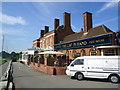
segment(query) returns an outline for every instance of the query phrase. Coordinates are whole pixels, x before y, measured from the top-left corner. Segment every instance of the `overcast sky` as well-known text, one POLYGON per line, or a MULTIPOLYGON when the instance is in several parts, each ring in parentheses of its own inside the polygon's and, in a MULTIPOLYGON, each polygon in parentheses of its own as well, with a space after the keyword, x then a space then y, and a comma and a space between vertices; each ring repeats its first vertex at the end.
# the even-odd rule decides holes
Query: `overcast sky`
MULTIPOLYGON (((43 27, 46 25, 50 27, 50 31, 53 30, 54 20, 54 18, 56 18, 60 19, 60 25, 64 24, 63 23, 63 14, 64 12, 68 12, 71 13, 71 25, 74 32, 79 32, 82 27, 83 29, 83 13, 87 11, 92 13, 93 15, 93 27, 95 27, 103 24, 115 32, 118 30, 118 3, 116 2, 35 2, 37 3, 31 2, 2 2, 2 4, 0 4, 2 6, 2 10, 0 12, 0 18, 3 17, 0 20, 0 24, 2 24, 0 32, 1 35, 3 30, 3 32, 5 37, 4 50, 6 50, 8 52, 13 52, 11 51, 19 52, 28 48, 32 47, 33 40, 34 40, 40 37, 40 30, 45 28, 43 27)), ((2 41, 2 37, 0 37, 1 39, 2 41)))

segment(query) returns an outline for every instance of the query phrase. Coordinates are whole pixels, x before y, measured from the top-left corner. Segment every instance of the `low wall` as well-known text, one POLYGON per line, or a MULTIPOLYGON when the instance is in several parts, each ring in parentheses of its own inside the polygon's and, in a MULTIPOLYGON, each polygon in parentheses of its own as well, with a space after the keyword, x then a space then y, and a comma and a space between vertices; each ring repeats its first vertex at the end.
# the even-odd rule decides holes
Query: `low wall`
POLYGON ((43 64, 40 64, 39 68, 37 63, 34 64, 31 62, 30 66, 37 70, 39 70, 47 74, 58 75, 65 75, 66 67, 57 67, 51 66, 47 66, 43 64))

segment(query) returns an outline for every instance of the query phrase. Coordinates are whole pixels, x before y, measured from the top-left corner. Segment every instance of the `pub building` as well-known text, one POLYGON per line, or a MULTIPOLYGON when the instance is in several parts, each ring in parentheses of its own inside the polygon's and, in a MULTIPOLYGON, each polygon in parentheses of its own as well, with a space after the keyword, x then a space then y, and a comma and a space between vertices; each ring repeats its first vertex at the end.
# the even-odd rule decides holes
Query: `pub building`
POLYGON ((49 27, 47 26, 45 26, 45 29, 40 31, 40 38, 37 39, 33 41, 33 47, 38 47, 44 50, 48 49, 53 50, 60 52, 65 53, 68 58, 67 59, 69 60, 69 64, 75 57, 82 56, 100 56, 120 55, 120 31, 116 32, 114 32, 104 25, 100 25, 96 27, 93 27, 92 17, 92 13, 88 12, 83 13, 84 19, 84 28, 79 31, 81 32, 73 32, 72 28, 71 27, 71 17, 70 19, 71 14, 66 12, 64 14, 64 25, 59 25, 59 19, 54 19, 54 30, 53 30, 49 32, 49 27))

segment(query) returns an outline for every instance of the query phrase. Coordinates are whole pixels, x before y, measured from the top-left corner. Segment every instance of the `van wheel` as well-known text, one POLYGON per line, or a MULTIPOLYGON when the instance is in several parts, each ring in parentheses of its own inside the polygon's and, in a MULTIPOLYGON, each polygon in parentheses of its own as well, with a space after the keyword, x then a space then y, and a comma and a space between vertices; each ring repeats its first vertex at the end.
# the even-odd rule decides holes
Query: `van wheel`
POLYGON ((109 77, 109 81, 111 81, 113 83, 118 83, 120 78, 118 75, 112 75, 109 77))
POLYGON ((76 80, 83 80, 84 77, 82 73, 76 73, 76 76, 74 76, 78 79, 76 80))

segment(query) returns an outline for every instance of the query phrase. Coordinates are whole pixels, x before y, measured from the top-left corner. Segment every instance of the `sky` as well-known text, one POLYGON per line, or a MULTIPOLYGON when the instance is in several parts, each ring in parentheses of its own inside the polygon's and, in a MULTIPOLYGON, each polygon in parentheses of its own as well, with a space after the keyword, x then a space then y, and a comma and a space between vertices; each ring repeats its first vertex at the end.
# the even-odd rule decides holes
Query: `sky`
POLYGON ((44 26, 48 26, 50 27, 50 31, 53 30, 54 24, 54 18, 56 18, 60 19, 60 25, 63 25, 63 13, 66 12, 71 13, 71 22, 72 30, 75 32, 79 32, 82 27, 83 29, 83 13, 87 11, 87 12, 91 12, 93 17, 93 27, 95 27, 103 24, 115 32, 118 31, 118 3, 116 2, 2 2, 0 5, 2 7, 0 11, 0 37, 1 41, 0 42, 2 46, 2 35, 4 32, 4 50, 8 52, 13 52, 11 51, 20 52, 28 48, 31 48, 34 40, 38 39, 40 36, 40 30, 45 28, 44 27, 44 26))

